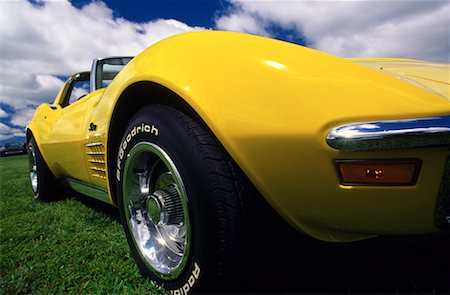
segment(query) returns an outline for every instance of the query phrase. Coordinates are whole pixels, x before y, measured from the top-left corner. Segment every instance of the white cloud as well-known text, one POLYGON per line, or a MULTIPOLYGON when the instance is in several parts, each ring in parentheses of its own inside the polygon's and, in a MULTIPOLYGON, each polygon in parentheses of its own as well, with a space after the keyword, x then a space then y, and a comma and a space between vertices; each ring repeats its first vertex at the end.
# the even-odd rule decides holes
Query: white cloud
POLYGON ((31 120, 34 114, 35 109, 33 108, 23 108, 16 111, 13 118, 11 119, 11 123, 12 125, 24 127, 28 125, 28 124, 31 120))
POLYGON ((146 23, 136 23, 120 18, 114 18, 111 10, 102 2, 92 2, 78 10, 67 1, 44 2, 43 6, 37 6, 23 0, 2 2, 2 59, 6 66, 14 66, 26 71, 37 72, 41 74, 66 75, 79 70, 88 69, 93 58, 98 57, 116 55, 135 55, 153 43, 171 35, 202 28, 190 27, 175 20, 157 20, 146 23))
POLYGON ((0 122, 0 140, 4 140, 15 137, 24 137, 25 135, 25 133, 23 129, 16 128, 12 128, 0 122))
POLYGON ((12 70, 1 70, 0 75, 0 102, 7 104, 16 109, 25 107, 28 105, 35 105, 46 102, 52 102, 63 83, 63 81, 52 75, 47 74, 29 73, 25 72, 19 73, 16 69, 12 70))
POLYGON ((270 33, 268 33, 256 18, 250 14, 243 12, 236 12, 238 13, 223 16, 217 20, 216 25, 219 28, 237 32, 257 34, 263 36, 270 36, 270 33))
POLYGON ((89 69, 92 59, 98 57, 125 55, 136 55, 150 45, 162 39, 175 34, 195 30, 205 29, 200 27, 192 27, 173 19, 160 19, 144 23, 138 23, 114 17, 113 12, 105 3, 98 1, 92 2, 80 8, 74 7, 68 0, 52 1, 34 1, 40 4, 33 4, 25 0, 17 1, 0 1, 1 16, 0 21, 0 103, 8 105, 14 109, 11 120, 12 124, 24 126, 30 118, 30 108, 44 102, 52 102, 63 82, 60 77, 69 75, 75 72, 89 69))
POLYGON ((216 24, 219 29, 250 32, 259 35, 262 29, 265 32, 276 32, 274 28, 293 29, 300 37, 305 39, 311 47, 340 56, 347 57, 368 56, 401 57, 449 62, 450 41, 450 13, 449 2, 440 0, 419 1, 415 0, 376 1, 257 1, 231 0, 232 5, 228 12, 216 20, 216 24), (251 23, 250 17, 259 23, 259 27, 252 30, 243 24, 251 23), (231 19, 235 22, 225 21, 231 19))
POLYGON ((9 117, 9 114, 5 112, 1 107, 0 110, 0 118, 5 118, 9 117))

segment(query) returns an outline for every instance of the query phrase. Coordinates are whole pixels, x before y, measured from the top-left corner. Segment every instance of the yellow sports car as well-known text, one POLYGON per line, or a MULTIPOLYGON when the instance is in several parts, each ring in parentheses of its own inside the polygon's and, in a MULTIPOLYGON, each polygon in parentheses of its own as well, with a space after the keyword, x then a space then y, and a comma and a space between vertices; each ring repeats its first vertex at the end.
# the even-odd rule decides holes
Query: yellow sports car
POLYGON ((177 35, 159 42, 135 57, 116 57, 94 60, 91 70, 72 75, 63 86, 53 104, 40 105, 27 129, 30 179, 35 199, 53 199, 60 184, 89 196, 117 206, 132 253, 142 272, 175 294, 186 294, 193 289, 207 291, 222 288, 233 275, 233 264, 241 242, 249 229, 245 225, 248 212, 259 208, 251 203, 260 197, 298 231, 324 241, 349 242, 380 235, 405 235, 429 233, 447 229, 450 220, 449 191, 450 102, 449 97, 449 65, 404 59, 344 59, 286 42, 238 33, 207 31, 177 35))

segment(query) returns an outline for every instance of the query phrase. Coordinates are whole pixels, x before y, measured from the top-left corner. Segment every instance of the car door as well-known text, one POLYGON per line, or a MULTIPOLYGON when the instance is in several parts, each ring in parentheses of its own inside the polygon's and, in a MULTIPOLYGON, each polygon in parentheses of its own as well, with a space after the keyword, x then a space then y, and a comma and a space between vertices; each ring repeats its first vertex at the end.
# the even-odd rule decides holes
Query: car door
POLYGON ((90 179, 86 165, 85 157, 83 151, 85 117, 88 109, 89 102, 91 101, 92 95, 88 94, 89 84, 89 72, 82 72, 74 75, 69 80, 67 84, 67 88, 60 99, 60 101, 55 107, 59 110, 60 114, 53 124, 47 148, 52 155, 52 162, 53 172, 57 178, 68 178, 77 180, 85 183, 89 183, 90 179))

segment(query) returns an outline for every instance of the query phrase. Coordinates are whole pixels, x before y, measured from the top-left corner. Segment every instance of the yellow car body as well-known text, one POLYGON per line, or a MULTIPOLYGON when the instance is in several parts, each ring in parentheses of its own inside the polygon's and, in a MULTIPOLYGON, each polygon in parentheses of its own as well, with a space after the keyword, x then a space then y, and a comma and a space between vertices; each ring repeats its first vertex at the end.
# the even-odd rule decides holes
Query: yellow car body
POLYGON ((333 128, 353 123, 439 117, 448 120, 450 113, 449 88, 449 66, 418 61, 397 59, 344 59, 297 45, 265 38, 236 33, 207 31, 178 35, 164 40, 150 47, 137 56, 117 75, 109 86, 90 93, 82 99, 66 107, 61 107, 61 100, 69 84, 65 84, 53 103, 40 105, 27 129, 28 140, 33 137, 53 175, 59 179, 71 179, 72 186, 90 185, 92 196, 115 205, 117 198, 115 185, 118 147, 126 125, 133 111, 147 104, 168 102, 199 117, 260 193, 281 216, 296 229, 320 240, 346 242, 379 235, 432 233, 439 230, 435 224, 435 213, 442 182, 449 182, 443 177, 449 154, 448 144, 408 148, 365 150, 344 150, 331 147, 325 139, 333 128), (422 162, 416 184, 404 186, 341 185, 334 161, 341 159, 363 160, 386 159, 418 159, 422 162))

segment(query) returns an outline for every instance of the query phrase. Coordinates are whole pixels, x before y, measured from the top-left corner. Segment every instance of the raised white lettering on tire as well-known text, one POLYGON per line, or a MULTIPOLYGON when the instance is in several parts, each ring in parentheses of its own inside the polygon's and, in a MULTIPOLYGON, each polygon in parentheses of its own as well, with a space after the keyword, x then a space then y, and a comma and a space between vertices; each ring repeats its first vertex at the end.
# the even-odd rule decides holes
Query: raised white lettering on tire
POLYGON ((142 123, 142 124, 134 126, 132 130, 123 138, 125 138, 121 144, 119 150, 117 160, 116 177, 117 181, 120 181, 121 171, 121 163, 123 159, 124 155, 124 151, 129 143, 133 137, 142 132, 149 133, 155 136, 159 136, 159 130, 155 125, 151 125, 142 123))

